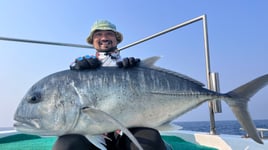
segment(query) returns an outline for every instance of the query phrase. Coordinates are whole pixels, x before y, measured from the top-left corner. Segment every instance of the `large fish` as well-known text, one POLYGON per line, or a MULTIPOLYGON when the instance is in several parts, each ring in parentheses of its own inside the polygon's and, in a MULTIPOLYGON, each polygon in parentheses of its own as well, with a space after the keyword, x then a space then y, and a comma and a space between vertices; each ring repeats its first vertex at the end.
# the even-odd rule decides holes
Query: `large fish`
POLYGON ((159 57, 153 57, 146 60, 142 61, 140 66, 135 68, 125 69, 114 67, 104 67, 94 70, 88 70, 80 71, 68 70, 55 73, 44 78, 32 86, 20 103, 18 107, 14 118, 17 122, 14 125, 18 131, 34 134, 43 135, 61 135, 71 133, 76 133, 86 135, 98 135, 118 129, 122 129, 130 127, 157 127, 169 122, 181 115, 193 109, 206 101, 217 100, 224 100, 231 108, 241 125, 246 131, 252 139, 259 143, 262 143, 247 109, 247 105, 249 98, 268 83, 268 75, 262 76, 225 94, 217 93, 204 88, 201 83, 191 78, 181 74, 157 67, 153 65, 159 57))

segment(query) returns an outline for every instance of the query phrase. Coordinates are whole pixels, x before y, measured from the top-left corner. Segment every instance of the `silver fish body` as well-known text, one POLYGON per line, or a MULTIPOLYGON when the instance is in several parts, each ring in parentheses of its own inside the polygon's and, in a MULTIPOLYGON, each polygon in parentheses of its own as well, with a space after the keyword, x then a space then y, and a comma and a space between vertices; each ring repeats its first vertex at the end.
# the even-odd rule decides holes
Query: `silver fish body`
POLYGON ((17 122, 14 126, 20 131, 33 134, 44 135, 61 135, 71 133, 75 133, 87 135, 95 135, 117 130, 118 126, 105 118, 102 114, 91 110, 100 110, 120 122, 123 126, 128 127, 144 126, 145 127, 156 127, 168 122, 189 111, 206 101, 223 99, 232 109, 242 126, 256 142, 262 143, 257 133, 254 125, 247 110, 247 102, 252 95, 268 83, 268 75, 263 76, 226 94, 217 93, 204 88, 202 84, 184 75, 160 68, 152 66, 152 62, 147 60, 142 63, 140 67, 125 69, 114 67, 104 67, 94 70, 75 71, 71 70, 62 71, 48 76, 44 78, 31 87, 19 105, 14 118, 17 122))

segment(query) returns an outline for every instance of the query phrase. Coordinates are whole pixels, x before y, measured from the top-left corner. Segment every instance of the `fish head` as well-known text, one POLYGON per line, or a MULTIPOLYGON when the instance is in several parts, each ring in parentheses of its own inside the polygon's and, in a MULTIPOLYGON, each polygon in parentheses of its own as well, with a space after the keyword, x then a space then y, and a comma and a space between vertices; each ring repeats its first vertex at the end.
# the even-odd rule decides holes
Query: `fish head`
POLYGON ((43 79, 38 82, 32 86, 23 98, 17 108, 16 112, 14 116, 14 120, 16 121, 14 125, 15 129, 21 132, 26 133, 40 135, 62 135, 69 132, 69 131, 75 123, 79 115, 79 111, 77 102, 78 96, 75 92, 71 87, 70 82, 66 82, 65 77, 57 78, 52 76, 43 79))

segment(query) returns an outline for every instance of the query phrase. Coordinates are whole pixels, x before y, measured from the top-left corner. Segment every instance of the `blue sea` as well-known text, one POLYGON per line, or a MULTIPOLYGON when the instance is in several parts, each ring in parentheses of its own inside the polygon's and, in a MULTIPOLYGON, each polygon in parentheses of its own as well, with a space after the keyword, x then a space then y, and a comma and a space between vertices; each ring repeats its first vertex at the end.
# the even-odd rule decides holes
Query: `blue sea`
MULTIPOLYGON (((239 121, 233 120, 229 120, 231 121, 216 121, 215 126, 216 124, 216 133, 219 134, 223 134, 240 135, 244 135, 246 134, 245 131, 244 131, 239 128, 242 128, 238 122, 239 121)), ((197 131, 202 132, 209 132, 210 130, 210 122, 208 121, 196 121, 192 122, 174 122, 174 124, 178 125, 183 127, 183 130, 197 131)), ((255 120, 253 121, 257 128, 267 128, 268 130, 268 120, 255 120)), ((263 136, 268 137, 268 133, 266 131, 263 136)))

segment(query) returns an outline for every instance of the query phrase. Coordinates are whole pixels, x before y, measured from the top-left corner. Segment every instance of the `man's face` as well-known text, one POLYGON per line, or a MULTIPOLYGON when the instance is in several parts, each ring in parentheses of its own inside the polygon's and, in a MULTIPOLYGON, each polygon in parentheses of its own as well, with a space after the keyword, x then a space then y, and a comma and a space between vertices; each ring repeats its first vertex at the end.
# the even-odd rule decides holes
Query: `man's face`
POLYGON ((95 33, 93 35, 93 45, 96 50, 102 52, 108 51, 112 48, 116 47, 118 43, 117 44, 116 34, 112 31, 106 30, 108 31, 104 30, 106 31, 95 31, 95 33))

